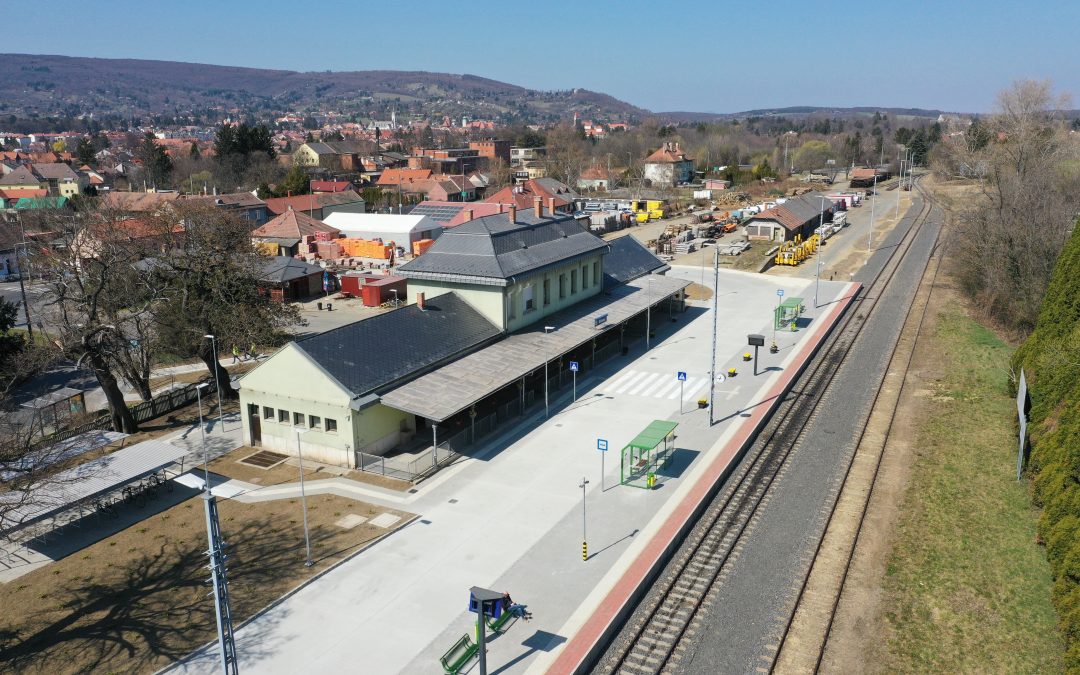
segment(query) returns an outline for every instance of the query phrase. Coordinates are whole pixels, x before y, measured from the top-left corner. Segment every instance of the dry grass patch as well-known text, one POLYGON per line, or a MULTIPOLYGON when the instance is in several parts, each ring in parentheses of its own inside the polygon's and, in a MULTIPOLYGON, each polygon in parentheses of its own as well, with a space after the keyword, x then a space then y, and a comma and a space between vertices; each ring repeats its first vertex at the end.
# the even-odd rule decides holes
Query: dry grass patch
MULTIPOLYGON (((24 673, 153 672, 214 638, 214 608, 206 586, 205 552, 207 545, 202 498, 196 496, 68 557, 33 572, 4 587, 0 600, 0 671, 24 673)), ((314 567, 305 568, 301 507, 298 498, 251 504, 219 500, 222 530, 230 548, 229 577, 234 623, 240 623, 320 571, 354 554, 389 531, 364 523, 347 530, 334 524, 351 513, 369 520, 384 511, 400 517, 396 527, 411 521, 412 515, 327 494, 308 497, 314 567)))

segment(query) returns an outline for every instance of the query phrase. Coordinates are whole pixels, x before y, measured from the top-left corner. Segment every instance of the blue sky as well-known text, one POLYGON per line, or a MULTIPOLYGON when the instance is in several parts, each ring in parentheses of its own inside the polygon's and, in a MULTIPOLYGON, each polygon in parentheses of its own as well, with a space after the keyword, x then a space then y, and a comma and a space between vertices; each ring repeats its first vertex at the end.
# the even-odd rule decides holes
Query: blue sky
POLYGON ((2 51, 116 58, 142 58, 296 70, 336 70, 391 69, 468 73, 538 89, 588 88, 655 111, 735 112, 755 108, 801 105, 921 107, 984 113, 993 107, 995 93, 1017 78, 1052 79, 1057 90, 1080 96, 1080 43, 1073 34, 1080 23, 1080 2, 970 2, 727 2, 684 3, 629 0, 618 2, 521 2, 517 0, 454 2, 356 0, 318 3, 236 0, 167 2, 114 0, 96 5, 62 0, 49 2, 49 15, 72 18, 55 36, 45 40, 43 30, 8 31, 2 51))

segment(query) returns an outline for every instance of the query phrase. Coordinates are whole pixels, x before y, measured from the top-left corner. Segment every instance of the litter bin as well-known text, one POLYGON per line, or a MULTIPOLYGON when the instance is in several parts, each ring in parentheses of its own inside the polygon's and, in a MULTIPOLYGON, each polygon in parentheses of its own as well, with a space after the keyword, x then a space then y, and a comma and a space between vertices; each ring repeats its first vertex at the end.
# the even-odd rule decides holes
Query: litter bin
POLYGON ((317 303, 318 310, 321 311, 323 308, 323 304, 321 301, 317 303))
POLYGON ((332 303, 327 303, 326 309, 328 310, 326 311, 332 311, 332 303))

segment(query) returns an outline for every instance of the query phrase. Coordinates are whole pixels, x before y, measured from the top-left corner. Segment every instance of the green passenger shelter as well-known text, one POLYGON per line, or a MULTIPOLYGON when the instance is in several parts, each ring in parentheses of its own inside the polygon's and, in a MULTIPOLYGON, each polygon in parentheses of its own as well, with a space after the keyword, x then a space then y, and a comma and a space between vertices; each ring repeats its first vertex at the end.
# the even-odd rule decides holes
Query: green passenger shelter
POLYGON ((674 431, 679 423, 667 420, 654 420, 621 450, 621 484, 647 489, 654 487, 656 470, 665 466, 670 460, 674 447, 674 431))
POLYGON ((785 300, 776 307, 774 319, 774 328, 778 329, 787 328, 800 317, 805 308, 803 302, 803 298, 797 297, 793 297, 785 300))

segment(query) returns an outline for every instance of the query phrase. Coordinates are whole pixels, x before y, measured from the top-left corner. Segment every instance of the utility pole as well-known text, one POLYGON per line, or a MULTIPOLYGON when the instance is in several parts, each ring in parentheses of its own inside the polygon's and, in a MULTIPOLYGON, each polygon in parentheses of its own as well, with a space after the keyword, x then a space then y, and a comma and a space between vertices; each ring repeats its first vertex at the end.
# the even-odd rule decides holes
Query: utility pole
POLYGON ((19 219, 20 228, 22 236, 22 256, 23 260, 18 266, 18 272, 20 292, 26 321, 28 338, 30 343, 33 343, 33 331, 24 281, 24 264, 26 273, 29 271, 29 256, 28 252, 24 225, 20 214, 19 219))
POLYGON ((816 250, 816 262, 815 285, 815 308, 819 307, 820 267, 821 269, 820 258, 821 241, 820 232, 823 225, 823 213, 825 197, 822 195, 819 217, 818 240, 816 250))

